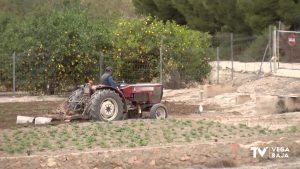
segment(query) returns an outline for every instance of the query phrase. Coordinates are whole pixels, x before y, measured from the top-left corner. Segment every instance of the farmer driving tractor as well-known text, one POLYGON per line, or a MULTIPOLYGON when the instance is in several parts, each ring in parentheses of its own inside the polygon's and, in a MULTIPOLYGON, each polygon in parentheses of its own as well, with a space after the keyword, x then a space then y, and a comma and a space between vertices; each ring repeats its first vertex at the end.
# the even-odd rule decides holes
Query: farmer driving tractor
POLYGON ((105 69, 105 73, 101 76, 101 82, 103 85, 110 86, 116 89, 117 89, 117 86, 115 81, 113 80, 112 75, 112 69, 110 66, 105 69))
MULTIPOLYGON (((135 84, 125 84, 118 87, 112 77, 112 67, 107 67, 101 78, 101 84, 97 85, 94 85, 92 80, 86 79, 85 85, 80 85, 76 90, 72 92, 64 106, 64 110, 59 112, 59 116, 50 116, 33 118, 35 124, 43 124, 51 122, 53 120, 77 120, 75 119, 91 120, 110 121, 121 120, 128 117, 143 117, 142 112, 149 112, 152 119, 163 119, 167 118, 167 107, 161 103, 163 92, 163 88, 162 84, 141 83, 135 84)), ((22 116, 17 118, 17 123, 22 123, 22 116)))

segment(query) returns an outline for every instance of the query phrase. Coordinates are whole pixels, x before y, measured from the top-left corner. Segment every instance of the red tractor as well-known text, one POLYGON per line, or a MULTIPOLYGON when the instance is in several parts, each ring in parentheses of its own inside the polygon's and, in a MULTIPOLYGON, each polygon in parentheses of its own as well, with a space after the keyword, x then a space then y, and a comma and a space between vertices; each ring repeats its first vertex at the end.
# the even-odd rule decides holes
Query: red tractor
POLYGON ((167 108, 161 102, 163 94, 163 86, 160 84, 121 84, 118 89, 113 88, 108 86, 100 85, 91 85, 88 83, 75 90, 69 98, 67 102, 67 106, 69 110, 67 114, 69 117, 86 119, 93 120, 109 121, 120 120, 127 118, 133 117, 135 118, 142 117, 144 112, 150 112, 150 118, 155 119, 163 119, 167 118, 167 108))

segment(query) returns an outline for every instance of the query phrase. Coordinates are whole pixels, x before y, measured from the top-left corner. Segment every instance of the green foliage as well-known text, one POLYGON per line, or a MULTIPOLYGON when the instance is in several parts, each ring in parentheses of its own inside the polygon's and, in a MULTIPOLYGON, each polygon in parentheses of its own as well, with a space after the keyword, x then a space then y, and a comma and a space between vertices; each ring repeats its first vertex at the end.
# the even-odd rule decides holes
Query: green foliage
POLYGON ((218 30, 219 24, 220 23, 216 21, 214 15, 214 11, 212 11, 208 10, 206 6, 205 1, 192 0, 188 1, 177 0, 173 0, 174 5, 182 14, 185 17, 186 21, 191 28, 199 30, 205 30, 211 32, 215 32, 217 28, 218 30))
POLYGON ((180 24, 186 24, 190 27, 202 31, 208 31, 212 33, 221 32, 219 31, 227 32, 227 31, 231 32, 253 34, 259 34, 270 25, 275 24, 280 20, 284 22, 287 25, 291 26, 291 29, 298 29, 300 25, 298 21, 300 16, 299 12, 300 4, 299 0, 263 0, 265 1, 257 0, 213 0, 133 0, 133 3, 136 8, 138 13, 152 15, 164 20, 173 20, 180 24))
POLYGON ((135 16, 135 9, 131 1, 132 0, 86 0, 82 1, 82 3, 87 5, 89 9, 88 12, 89 16, 94 19, 101 19, 109 21, 109 20, 114 19, 114 18, 119 16, 126 17, 131 17, 135 16))
POLYGON ((45 91, 47 85, 50 85, 50 88, 62 88, 73 84, 82 83, 83 78, 88 78, 93 79, 99 70, 98 65, 99 51, 106 45, 107 39, 107 31, 103 23, 93 23, 89 21, 85 9, 79 5, 67 6, 63 9, 48 10, 44 8, 39 9, 33 12, 23 20, 12 19, 5 26, 5 31, 1 34, 2 42, 0 47, 3 53, 2 57, 7 59, 11 58, 12 52, 16 50, 17 56, 17 69, 18 75, 22 81, 18 81, 18 89, 24 89, 32 91, 45 91))
POLYGON ((207 33, 203 33, 191 30, 186 27, 180 26, 173 22, 168 21, 164 23, 164 22, 152 17, 138 17, 140 18, 124 19, 120 19, 116 21, 111 37, 111 47, 103 51, 109 56, 105 62, 111 65, 115 68, 115 76, 134 82, 150 82, 154 77, 158 77, 159 69, 159 57, 161 44, 163 43, 163 49, 164 69, 167 73, 174 70, 177 70, 181 72, 185 80, 196 80, 201 81, 208 74, 210 70, 208 53, 208 49, 210 45, 210 37, 207 33), (133 73, 132 70, 136 70, 133 73))
POLYGON ((202 1, 196 0, 183 1, 181 0, 133 0, 133 3, 136 8, 138 13, 145 14, 150 14, 164 20, 173 20, 180 24, 186 24, 190 27, 202 31, 208 31, 214 33, 220 31, 247 32, 251 31, 248 26, 244 21, 244 15, 242 11, 237 7, 237 0, 200 0, 202 1))
POLYGON ((23 33, 24 27, 24 23, 23 23, 13 15, 6 15, 5 13, 1 13, 0 16, 0 36, 1 40, 0 45, 0 62, 1 66, 0 71, 0 82, 4 83, 0 85, 1 86, 6 86, 4 87, 9 88, 13 85, 11 84, 12 78, 11 72, 12 68, 12 55, 14 50, 23 45, 22 40, 21 42, 20 40, 23 33), (16 41, 20 41, 20 42, 17 43, 16 41))
POLYGON ((279 0, 279 6, 278 15, 281 16, 282 21, 283 21, 287 24, 291 25, 292 30, 293 29, 295 29, 299 28, 300 24, 299 22, 300 18, 300 1, 296 0, 279 0))
POLYGON ((38 152, 47 151, 61 152, 67 150, 81 150, 105 148, 111 148, 115 149, 118 148, 165 145, 170 144, 183 144, 192 142, 193 143, 203 140, 211 141, 216 139, 221 141, 221 142, 233 137, 239 138, 243 137, 250 138, 262 136, 271 136, 275 134, 284 136, 291 135, 299 135, 300 131, 298 127, 294 126, 276 130, 270 130, 266 128, 258 127, 248 127, 247 125, 241 124, 235 127, 215 121, 204 120, 170 119, 154 121, 152 120, 143 120, 143 125, 136 128, 136 125, 141 124, 141 123, 134 120, 127 123, 119 122, 113 122, 109 124, 101 122, 95 122, 92 124, 64 124, 57 126, 47 127, 37 126, 24 128, 6 129, 0 136, 0 154, 11 153, 24 154, 28 153, 38 155, 38 152), (69 135, 71 139, 68 140, 64 140, 62 135, 69 135), (54 131, 58 134, 54 137, 51 135, 54 131), (98 134, 94 135, 95 130, 98 134), (225 128, 229 129, 231 130, 225 130, 225 128), (79 135, 76 131, 79 131, 79 135))
POLYGON ((250 0, 252 1, 246 0, 241 0, 236 2, 239 9, 245 14, 245 18, 244 19, 247 25, 251 26, 252 32, 253 32, 258 34, 270 25, 275 23, 279 20, 279 16, 275 13, 278 9, 278 0, 263 0, 265 1, 257 0, 250 0))
POLYGON ((91 18, 96 19, 102 19, 109 20, 117 16, 121 16, 130 17, 135 16, 135 10, 131 0, 75 0, 0 0, 0 11, 3 11, 7 13, 11 13, 17 15, 18 17, 22 17, 34 10, 36 6, 44 5, 48 8, 46 9, 63 8, 71 4, 77 3, 79 2, 83 5, 88 6, 88 14, 91 18))
POLYGON ((218 26, 217 30, 224 32, 229 32, 242 33, 240 32, 246 33, 252 31, 249 27, 245 22, 244 18, 245 16, 243 12, 238 8, 237 4, 237 0, 227 0, 223 1, 215 0, 204 0, 205 7, 208 11, 212 11, 212 15, 214 16, 215 20, 215 22, 218 22, 218 26))
POLYGON ((132 2, 136 8, 137 12, 146 15, 151 15, 156 16, 164 20, 175 20, 177 23, 182 24, 186 24, 186 22, 184 16, 173 6, 173 2, 170 0, 132 0, 132 2))
POLYGON ((209 61, 209 57, 210 38, 209 34, 191 30, 184 26, 180 26, 175 23, 170 21, 164 22, 152 17, 137 17, 129 19, 121 18, 109 22, 101 20, 95 20, 91 19, 88 10, 85 6, 81 5, 79 0, 74 1, 58 1, 52 4, 46 3, 44 6, 36 8, 22 17, 18 17, 14 14, 11 16, 6 13, 0 14, 0 36, 1 40, 0 44, 1 60, 0 75, 0 83, 4 82, 8 84, 0 84, 1 87, 11 88, 12 84, 12 54, 16 51, 16 56, 17 90, 25 90, 35 92, 45 92, 49 86, 51 94, 58 90, 63 90, 74 85, 80 84, 86 79, 90 79, 95 80, 99 73, 99 62, 100 52, 104 53, 104 66, 109 65, 114 67, 115 78, 121 80, 126 80, 130 82, 149 82, 159 75, 159 59, 161 43, 163 41, 163 50, 164 67, 165 73, 169 73, 175 70, 180 72, 186 81, 200 81, 206 77, 210 70, 209 61))
MULTIPOLYGON (((268 34, 266 31, 264 34, 256 36, 256 37, 249 45, 243 52, 238 60, 246 62, 261 61, 262 58, 266 47, 266 45, 268 42, 268 34)), ((269 58, 265 58, 266 60, 269 58)))

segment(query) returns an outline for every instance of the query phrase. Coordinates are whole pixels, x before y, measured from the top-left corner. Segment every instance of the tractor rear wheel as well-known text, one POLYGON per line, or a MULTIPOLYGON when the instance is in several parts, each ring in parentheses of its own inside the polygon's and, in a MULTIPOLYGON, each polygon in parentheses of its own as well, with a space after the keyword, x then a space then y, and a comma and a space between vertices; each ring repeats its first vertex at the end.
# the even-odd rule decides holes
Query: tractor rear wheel
POLYGON ((112 90, 108 89, 103 89, 105 90, 101 90, 97 91, 93 94, 88 106, 87 107, 86 112, 88 113, 90 121, 91 120, 112 121, 124 119, 123 118, 123 108, 124 104, 121 97, 120 98, 119 94, 112 90))
POLYGON ((168 114, 166 106, 164 104, 158 103, 160 104, 156 104, 151 107, 150 112, 150 118, 153 119, 165 119, 167 118, 167 114, 168 114))

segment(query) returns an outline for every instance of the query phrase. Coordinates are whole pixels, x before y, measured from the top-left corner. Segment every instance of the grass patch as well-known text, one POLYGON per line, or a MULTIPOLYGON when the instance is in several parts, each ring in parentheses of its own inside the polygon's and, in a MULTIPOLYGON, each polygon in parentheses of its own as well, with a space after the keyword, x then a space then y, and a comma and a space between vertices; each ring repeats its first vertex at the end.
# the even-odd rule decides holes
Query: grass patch
POLYGON ((57 126, 45 126, 41 127, 35 126, 24 128, 7 129, 2 132, 0 136, 0 151, 6 153, 12 153, 23 154, 29 151, 33 153, 43 151, 60 151, 66 148, 69 149, 83 150, 97 148, 129 148, 153 145, 171 144, 196 142, 205 140, 209 141, 226 139, 235 138, 270 135, 278 135, 288 133, 298 133, 300 129, 294 126, 286 129, 281 129, 272 131, 260 126, 253 127, 249 127, 243 124, 239 124, 238 126, 228 125, 218 122, 211 121, 206 119, 196 120, 191 120, 171 118, 166 120, 130 120, 115 122, 111 122, 107 123, 103 122, 77 123, 62 124, 57 126))

